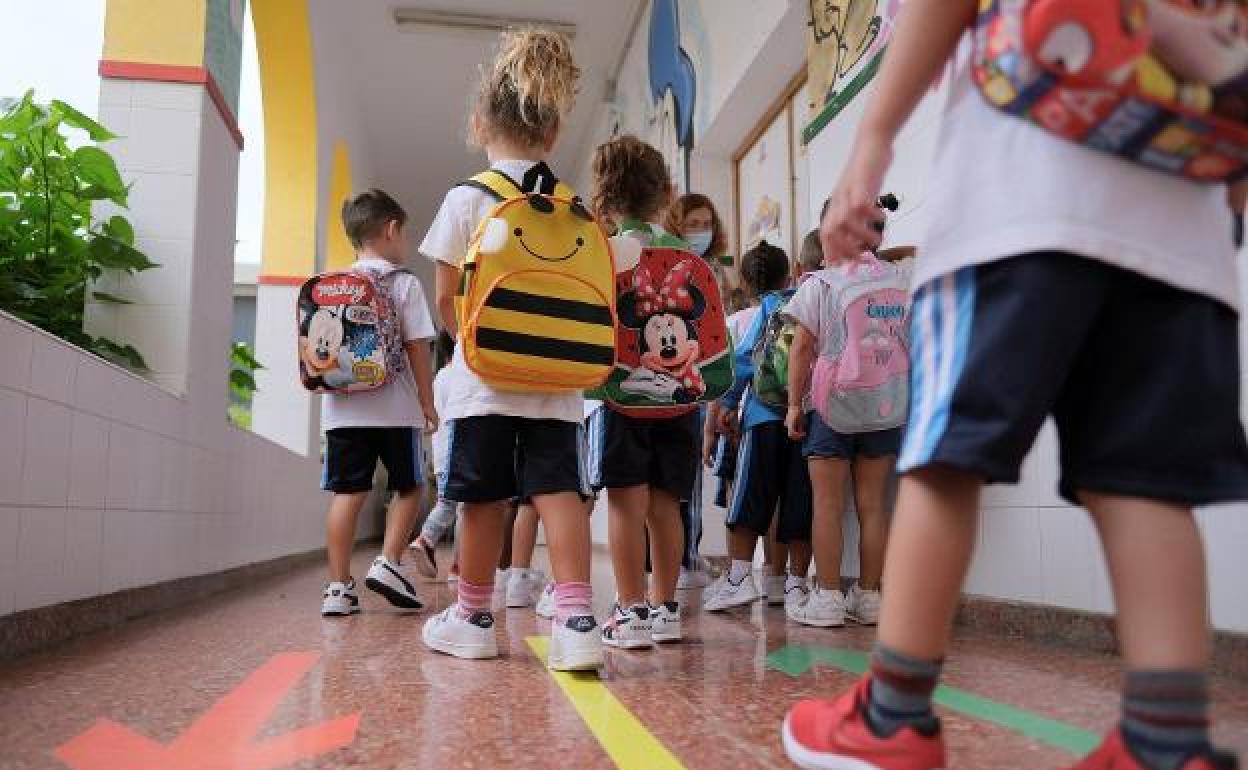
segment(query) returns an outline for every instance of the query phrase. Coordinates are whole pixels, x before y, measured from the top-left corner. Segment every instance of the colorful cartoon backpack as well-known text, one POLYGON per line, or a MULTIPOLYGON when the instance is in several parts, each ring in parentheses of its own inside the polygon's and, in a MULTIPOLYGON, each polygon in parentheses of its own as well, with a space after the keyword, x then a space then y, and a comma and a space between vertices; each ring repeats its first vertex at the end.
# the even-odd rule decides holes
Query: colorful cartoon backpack
POLYGON ((323 273, 308 279, 299 290, 296 312, 301 382, 308 390, 319 393, 346 393, 380 388, 404 370, 407 365, 399 319, 392 301, 393 284, 397 276, 408 271, 397 269, 384 273, 368 270, 323 273))
POLYGON ((615 325, 614 268, 609 243, 600 225, 568 187, 558 182, 545 164, 537 164, 520 184, 495 169, 481 173, 465 184, 494 196, 498 203, 478 227, 467 255, 457 304, 464 358, 469 368, 490 385, 507 390, 543 392, 579 391, 601 385, 611 373, 615 360, 615 325))
POLYGON ((897 428, 906 422, 909 405, 909 378, 910 364, 906 334, 909 314, 909 272, 865 254, 845 278, 832 278, 827 270, 814 274, 811 280, 822 280, 833 294, 826 306, 833 321, 832 333, 824 335, 815 361, 812 378, 812 396, 815 408, 830 428, 843 433, 859 433, 897 428))
POLYGON ((1014 115, 1023 117, 1067 139, 1139 162, 1153 168, 1208 182, 1236 180, 1248 173, 1248 10, 1242 0, 981 0, 972 77, 990 103, 1014 115))
POLYGON ((650 245, 643 247, 633 237, 615 240, 619 270, 615 282, 619 320, 616 330, 617 365, 605 385, 585 395, 604 401, 616 412, 635 417, 662 418, 678 416, 695 410, 698 404, 720 398, 733 384, 733 354, 723 306, 713 270, 705 260, 689 250, 687 243, 667 234, 657 235, 648 224, 625 222, 620 233, 640 232, 650 245))
POLYGON ((763 328, 751 352, 753 371, 752 387, 754 395, 764 404, 775 409, 786 409, 788 405, 788 377, 789 355, 797 329, 797 321, 784 310, 796 290, 789 290, 780 293, 779 305, 765 318, 763 328))

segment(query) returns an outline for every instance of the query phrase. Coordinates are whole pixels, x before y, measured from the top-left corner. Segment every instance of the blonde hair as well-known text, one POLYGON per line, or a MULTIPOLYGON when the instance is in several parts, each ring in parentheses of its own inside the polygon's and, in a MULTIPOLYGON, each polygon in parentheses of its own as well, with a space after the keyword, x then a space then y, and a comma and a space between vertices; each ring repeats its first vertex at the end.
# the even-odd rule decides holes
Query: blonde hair
POLYGON ((573 108, 581 72, 572 55, 572 44, 566 36, 553 30, 533 27, 506 30, 501 36, 498 53, 492 64, 484 67, 473 112, 474 118, 470 135, 471 142, 482 147, 494 138, 504 138, 530 147, 539 146, 551 140, 562 119, 573 108))
POLYGON ((614 215, 648 221, 667 206, 670 189, 670 174, 665 160, 660 152, 652 146, 631 135, 622 135, 605 142, 596 149, 592 159, 593 195, 593 206, 599 218, 610 221, 614 215))

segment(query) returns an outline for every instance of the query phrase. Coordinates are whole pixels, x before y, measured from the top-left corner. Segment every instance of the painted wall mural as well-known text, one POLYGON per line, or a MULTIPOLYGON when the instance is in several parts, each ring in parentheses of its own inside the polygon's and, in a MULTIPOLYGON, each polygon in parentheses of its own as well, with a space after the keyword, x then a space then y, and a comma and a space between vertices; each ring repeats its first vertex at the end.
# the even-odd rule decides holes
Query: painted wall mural
POLYGON ((880 57, 891 36, 893 21, 900 10, 903 0, 808 0, 808 34, 807 38, 809 97, 813 120, 804 135, 806 143, 869 82, 878 68, 880 57))
POLYGON ((692 60, 681 44, 681 26, 678 0, 653 0, 650 15, 648 53, 650 96, 657 109, 657 145, 666 158, 679 158, 679 168, 673 168, 673 173, 679 174, 682 190, 688 190, 690 185, 690 156, 694 146, 694 117, 697 98, 697 75, 692 60))

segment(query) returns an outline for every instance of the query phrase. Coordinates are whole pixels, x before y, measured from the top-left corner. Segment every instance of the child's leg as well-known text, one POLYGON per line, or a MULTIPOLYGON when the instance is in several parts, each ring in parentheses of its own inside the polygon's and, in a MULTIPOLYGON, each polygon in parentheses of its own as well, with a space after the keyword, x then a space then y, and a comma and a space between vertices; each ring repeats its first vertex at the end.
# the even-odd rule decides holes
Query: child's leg
POLYGON ((679 501, 669 493, 655 488, 651 493, 646 515, 646 524, 650 534, 651 561, 653 569, 651 603, 657 606, 661 603, 674 601, 684 547, 685 532, 681 522, 679 501))
POLYGON ((859 584, 862 589, 879 591, 888 533, 888 515, 885 509, 885 497, 888 480, 895 464, 895 456, 875 457, 860 456, 854 460, 853 471, 855 507, 859 524, 860 536, 859 550, 860 564, 859 584))
POLYGON ((536 545, 538 522, 537 510, 530 503, 521 505, 517 510, 513 527, 511 558, 510 562, 512 567, 527 569, 531 567, 532 560, 536 545))
POLYGON ((507 570, 511 566, 512 552, 512 539, 514 528, 514 521, 516 517, 516 507, 514 503, 508 503, 504 508, 504 515, 502 521, 502 541, 497 564, 498 570, 507 570))
POLYGON ((390 503, 387 513, 382 552, 385 557, 395 564, 399 564, 404 550, 407 546, 419 509, 422 487, 417 486, 402 492, 396 491, 390 503))
POLYGON ((327 545, 329 576, 331 581, 347 582, 351 577, 350 563, 355 537, 358 514, 368 496, 368 492, 334 494, 327 516, 327 545))
POLYGON ((481 586, 493 585, 495 577, 495 571, 503 546, 503 525, 507 504, 505 500, 487 503, 468 503, 463 506, 462 528, 456 539, 458 550, 458 562, 460 567, 461 585, 466 581, 470 584, 481 586))
POLYGON ((450 528, 456 516, 458 504, 454 502, 439 498, 437 502, 421 526, 419 538, 432 547, 436 546, 444 537, 446 532, 450 528))
POLYGON ((788 544, 789 556, 789 575, 804 578, 808 576, 813 554, 811 541, 793 541, 788 544))
POLYGON ((644 567, 646 548, 646 535, 645 528, 652 502, 650 486, 644 485, 608 489, 608 537, 619 604, 624 607, 645 603, 646 594, 644 567))
POLYGON ((787 544, 780 542, 777 538, 777 529, 779 525, 779 517, 774 517, 766 535, 764 548, 767 560, 768 575, 778 576, 786 574, 789 555, 789 549, 787 544))
POLYGON ((808 462, 812 491, 812 544, 818 583, 821 589, 840 590, 840 584, 843 537, 842 527, 845 504, 845 488, 850 472, 849 462, 841 458, 821 457, 810 457, 808 462))

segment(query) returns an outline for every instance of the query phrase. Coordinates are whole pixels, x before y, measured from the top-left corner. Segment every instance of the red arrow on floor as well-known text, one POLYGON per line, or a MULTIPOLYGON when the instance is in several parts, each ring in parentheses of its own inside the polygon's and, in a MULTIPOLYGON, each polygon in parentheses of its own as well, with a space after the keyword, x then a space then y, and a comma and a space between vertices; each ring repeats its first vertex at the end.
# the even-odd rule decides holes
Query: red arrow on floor
POLYGON ((354 741, 360 715, 356 713, 261 741, 254 738, 283 698, 313 666, 320 655, 312 652, 293 652, 275 656, 214 705, 170 744, 160 744, 110 720, 102 720, 56 749, 54 755, 75 770, 274 770, 348 746, 354 741))

